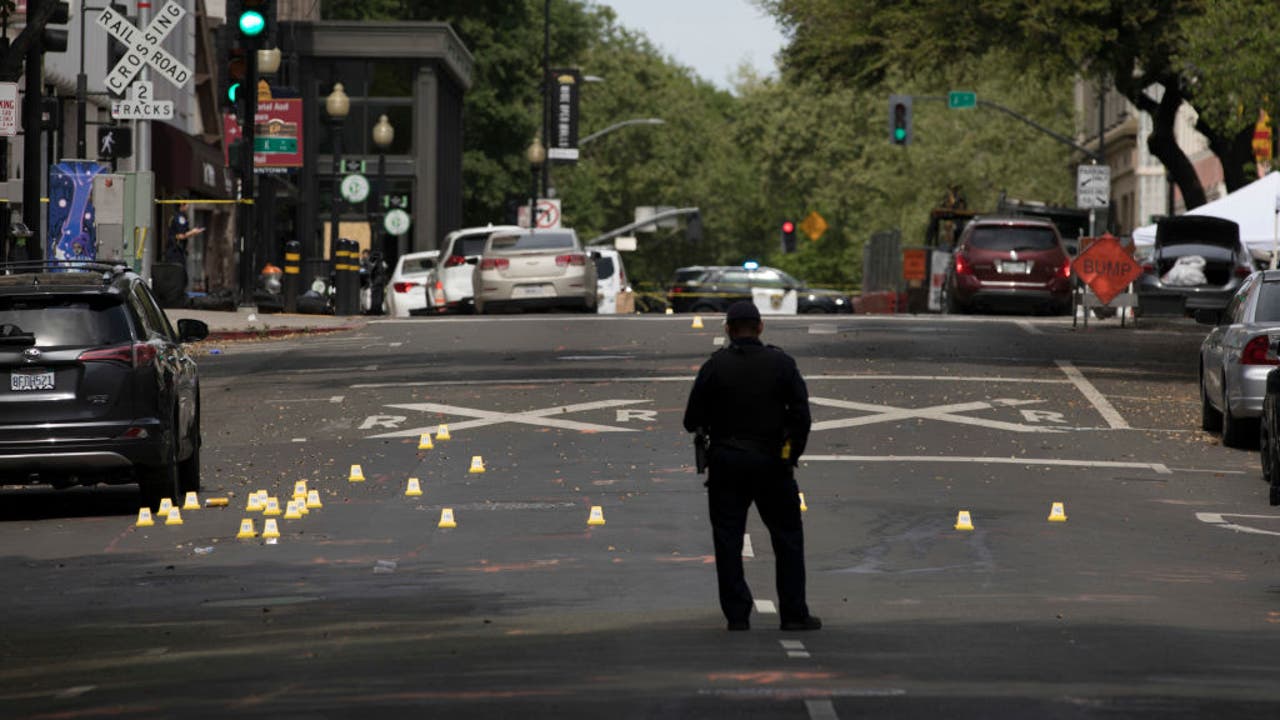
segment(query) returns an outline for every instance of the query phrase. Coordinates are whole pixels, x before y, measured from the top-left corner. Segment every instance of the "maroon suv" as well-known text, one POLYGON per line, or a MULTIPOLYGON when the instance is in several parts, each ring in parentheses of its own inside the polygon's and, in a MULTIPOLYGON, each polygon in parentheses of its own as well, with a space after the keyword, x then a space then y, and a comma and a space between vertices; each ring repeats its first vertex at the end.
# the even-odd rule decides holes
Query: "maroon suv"
POLYGON ((1070 261, 1057 229, 1051 222, 1026 218, 978 218, 967 226, 957 244, 945 289, 947 309, 952 312, 965 312, 976 307, 1016 305, 1058 313, 1068 312, 1071 304, 1070 261))

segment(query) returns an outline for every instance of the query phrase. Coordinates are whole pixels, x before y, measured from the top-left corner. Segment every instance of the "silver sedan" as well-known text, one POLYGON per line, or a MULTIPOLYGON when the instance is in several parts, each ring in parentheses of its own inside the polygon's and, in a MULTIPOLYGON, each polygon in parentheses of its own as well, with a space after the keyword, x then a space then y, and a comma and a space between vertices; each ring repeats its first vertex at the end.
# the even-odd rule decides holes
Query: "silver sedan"
POLYGON ((593 256, 583 248, 574 231, 570 229, 494 233, 487 241, 483 254, 474 271, 473 282, 476 312, 491 313, 501 308, 539 308, 562 307, 595 313, 597 300, 597 274, 593 256))
POLYGON ((1253 273, 1239 288, 1220 316, 1210 311, 1197 311, 1197 321, 1217 323, 1202 343, 1200 351, 1200 386, 1203 430, 1221 431, 1224 446, 1241 447, 1255 442, 1258 436, 1257 420, 1261 415, 1267 376, 1280 362, 1271 346, 1272 336, 1280 336, 1280 270, 1253 273))

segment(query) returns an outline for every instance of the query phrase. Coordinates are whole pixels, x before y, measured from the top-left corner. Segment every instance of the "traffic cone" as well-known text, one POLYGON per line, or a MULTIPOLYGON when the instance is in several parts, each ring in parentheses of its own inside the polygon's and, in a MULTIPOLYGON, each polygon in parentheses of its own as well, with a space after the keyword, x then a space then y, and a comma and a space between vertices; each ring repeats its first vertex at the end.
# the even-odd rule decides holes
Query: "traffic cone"
POLYGON ((587 525, 591 526, 602 526, 606 524, 603 514, 601 506, 591 506, 589 517, 587 525))
POLYGON ((300 480, 295 482, 293 494, 294 499, 305 499, 308 492, 306 480, 300 480))
POLYGON ((280 536, 277 522, 275 518, 270 518, 264 521, 264 529, 262 533, 262 537, 267 540, 277 540, 280 536))
POLYGON ((429 450, 434 448, 430 433, 421 433, 418 449, 421 450, 429 450))
POLYGON ((306 503, 307 510, 314 509, 319 509, 323 507, 323 505, 320 499, 318 491, 313 489, 314 490, 309 490, 306 503))
POLYGON ((249 495, 246 506, 246 512, 262 512, 264 509, 264 504, 261 495, 255 491, 249 495))
POLYGON ((485 473, 485 468, 483 460, 481 456, 473 456, 471 462, 469 472, 474 474, 477 473, 485 473))
POLYGON ((297 502, 291 499, 287 504, 284 519, 296 520, 303 518, 298 508, 297 502))
POLYGON ((704 329, 703 321, 700 315, 694 315, 691 326, 692 329, 704 329))
POLYGON ((180 525, 184 524, 180 513, 180 508, 174 507, 170 509, 165 522, 165 526, 172 525, 180 525))
POLYGON ((272 517, 281 515, 281 512, 278 499, 275 497, 268 497, 265 502, 263 512, 264 516, 272 517))
POLYGON ((198 510, 201 508, 196 492, 188 492, 186 494, 182 510, 198 510))
POLYGON ((434 293, 433 297, 435 309, 439 312, 443 312, 447 303, 444 292, 442 281, 437 281, 434 288, 434 293))
POLYGON ((447 424, 442 424, 437 427, 436 438, 437 441, 446 441, 451 440, 451 436, 447 424))
POLYGON ((364 482, 365 478, 361 467, 358 463, 351 466, 349 477, 349 482, 364 482))
POLYGON ((453 512, 451 508, 442 508, 441 515, 438 527, 444 529, 449 529, 457 527, 454 517, 453 512))
POLYGON ((159 507, 156 512, 156 517, 167 517, 169 511, 173 508, 173 504, 171 498, 165 498, 160 501, 159 507))
POLYGON ((246 518, 242 520, 237 536, 237 539, 251 539, 257 536, 254 526, 254 521, 250 518, 246 518))
POLYGON ((967 531, 975 530, 971 520, 970 512, 966 510, 962 510, 958 512, 956 523, 955 522, 955 530, 967 531))
POLYGON ((419 496, 423 495, 420 485, 419 479, 415 477, 410 477, 407 482, 407 486, 405 492, 405 496, 419 496))
POLYGON ((798 493, 799 497, 800 511, 803 512, 807 512, 808 508, 805 499, 804 492, 798 493))
POLYGON ((1050 514, 1048 517, 1048 522, 1067 522, 1067 517, 1065 513, 1064 503, 1060 502, 1054 502, 1052 505, 1050 514))
POLYGON ((149 507, 143 507, 139 509, 135 527, 150 527, 155 525, 149 507))

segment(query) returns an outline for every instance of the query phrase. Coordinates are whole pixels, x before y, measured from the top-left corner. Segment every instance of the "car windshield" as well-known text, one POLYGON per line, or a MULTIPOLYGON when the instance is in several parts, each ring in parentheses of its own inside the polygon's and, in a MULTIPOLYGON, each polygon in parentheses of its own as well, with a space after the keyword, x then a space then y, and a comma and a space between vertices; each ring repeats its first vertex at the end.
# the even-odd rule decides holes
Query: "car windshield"
POLYGON ((490 249, 507 251, 512 250, 530 250, 571 249, 576 246, 574 237, 571 233, 555 232, 536 232, 517 235, 504 235, 494 236, 490 245, 490 249))
POLYGON ((481 256, 488 238, 489 237, 481 235, 479 236, 468 236, 455 239, 452 250, 452 256, 481 256))
POLYGON ((1057 241, 1051 229, 1041 227, 992 226, 988 227, 975 227, 969 241, 973 247, 986 250, 1005 251, 1049 250, 1057 247, 1057 241))
POLYGON ((126 312, 120 300, 112 297, 84 298, 49 297, 0 297, 0 326, 11 326, 35 334, 36 345, 43 347, 92 346, 129 343, 132 338, 126 312))
POLYGON ((1280 282, 1262 282, 1254 314, 1254 322, 1261 323, 1271 323, 1280 322, 1280 282))
POLYGON ((419 258, 405 258, 402 264, 402 274, 406 275, 427 273, 436 267, 436 261, 434 257, 421 257, 419 258))

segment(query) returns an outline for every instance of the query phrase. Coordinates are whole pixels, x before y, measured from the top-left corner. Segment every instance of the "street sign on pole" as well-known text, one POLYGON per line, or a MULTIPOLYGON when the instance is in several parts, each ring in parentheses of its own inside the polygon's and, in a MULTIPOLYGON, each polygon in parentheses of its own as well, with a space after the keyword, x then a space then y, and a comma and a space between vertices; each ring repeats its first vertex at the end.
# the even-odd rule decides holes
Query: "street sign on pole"
POLYGON ((18 134, 19 125, 18 84, 13 82, 0 82, 0 136, 14 137, 18 134))
POLYGON ((971 91, 952 91, 948 93, 948 109, 968 109, 975 108, 977 102, 976 93, 971 91))
POLYGON ((1094 209, 1105 208, 1109 206, 1111 170, 1109 165, 1080 165, 1077 169, 1077 206, 1081 209, 1094 209))
POLYGON ((1106 234, 1093 243, 1076 258, 1072 265, 1072 271, 1085 282, 1103 304, 1108 304, 1130 284, 1143 274, 1143 269, 1130 253, 1123 248, 1113 236, 1106 234))
POLYGON ((128 97, 124 100, 116 100, 111 102, 111 116, 116 120, 157 119, 172 119, 174 115, 174 103, 170 101, 161 101, 153 100, 153 83, 142 81, 137 81, 128 89, 128 97))
MULTIPOLYGON (((537 201, 536 209, 537 219, 536 230, 556 229, 561 227, 560 199, 552 199, 542 198, 537 201)), ((529 228, 529 206, 526 202, 520 206, 517 212, 517 226, 529 228)))

